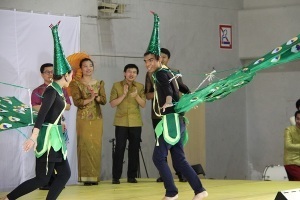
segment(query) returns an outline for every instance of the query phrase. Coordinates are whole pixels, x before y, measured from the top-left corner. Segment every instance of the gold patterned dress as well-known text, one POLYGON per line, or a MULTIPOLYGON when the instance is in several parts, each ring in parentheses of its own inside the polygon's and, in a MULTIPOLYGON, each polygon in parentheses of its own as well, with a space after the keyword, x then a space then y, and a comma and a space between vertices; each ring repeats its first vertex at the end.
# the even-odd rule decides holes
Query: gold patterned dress
POLYGON ((84 100, 89 99, 91 96, 90 90, 89 90, 87 85, 79 81, 72 81, 70 85, 71 92, 74 104, 77 108, 78 106, 76 123, 77 137, 78 171, 78 182, 100 182, 101 166, 102 142, 103 126, 103 122, 100 104, 105 106, 106 102, 106 96, 104 86, 104 81, 96 81, 96 83, 90 86, 94 91, 98 91, 98 95, 100 96, 100 101, 98 102, 95 100, 85 105, 83 105, 84 100))

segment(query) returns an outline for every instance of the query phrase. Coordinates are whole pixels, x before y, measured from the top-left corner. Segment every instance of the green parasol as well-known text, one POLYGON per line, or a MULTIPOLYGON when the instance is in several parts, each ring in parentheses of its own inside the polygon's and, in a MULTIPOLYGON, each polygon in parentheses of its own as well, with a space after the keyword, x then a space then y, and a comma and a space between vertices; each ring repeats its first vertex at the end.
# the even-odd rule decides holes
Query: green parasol
POLYGON ((193 108, 198 104, 205 102, 212 102, 216 100, 221 99, 225 97, 231 93, 242 87, 251 81, 256 74, 256 72, 265 69, 281 64, 289 62, 300 59, 300 46, 299 39, 300 35, 291 39, 287 42, 280 46, 276 48, 262 57, 246 66, 241 68, 230 75, 224 79, 221 79, 210 84, 203 88, 198 89, 192 93, 182 96, 175 106, 175 111, 178 113, 186 112, 193 108))
POLYGON ((0 97, 0 132, 5 130, 14 129, 22 127, 32 126, 35 121, 37 116, 37 112, 33 111, 32 113, 30 107, 26 105, 14 97, 0 97))

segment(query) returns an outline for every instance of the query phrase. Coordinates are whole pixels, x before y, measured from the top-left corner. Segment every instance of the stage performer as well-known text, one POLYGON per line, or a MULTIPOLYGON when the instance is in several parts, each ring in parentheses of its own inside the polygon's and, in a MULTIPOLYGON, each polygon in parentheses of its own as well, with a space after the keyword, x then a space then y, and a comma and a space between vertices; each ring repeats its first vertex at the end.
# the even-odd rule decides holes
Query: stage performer
MULTIPOLYGON (((44 83, 33 90, 31 96, 31 102, 33 109, 37 110, 38 112, 42 104, 43 94, 48 85, 52 82, 53 78, 53 64, 51 63, 44 63, 40 68, 41 75, 42 79, 43 77, 44 83)), ((41 190, 49 190, 50 187, 52 183, 56 176, 56 172, 53 172, 53 173, 48 184, 39 188, 41 190)), ((71 102, 66 90, 63 88, 64 95, 67 104, 65 109, 66 111, 70 110, 71 102)), ((65 138, 67 143, 68 139, 66 125, 64 121, 64 116, 62 116, 62 122, 65 138)))
POLYGON ((159 172, 164 182, 164 186, 166 190, 163 200, 173 200, 178 199, 178 190, 175 186, 171 171, 166 161, 168 151, 170 151, 173 163, 177 170, 184 175, 195 193, 193 200, 201 200, 208 196, 208 195, 196 173, 186 160, 184 153, 183 146, 186 141, 186 127, 183 113, 175 113, 174 106, 179 99, 179 90, 183 93, 188 93, 189 91, 187 87, 181 87, 176 80, 170 71, 163 68, 161 63, 159 35, 159 18, 157 14, 154 13, 154 27, 148 48, 144 56, 145 66, 148 72, 153 73, 152 77, 154 84, 154 104, 157 104, 159 108, 158 110, 163 119, 161 121, 157 126, 155 130, 157 137, 157 143, 154 149, 153 156, 153 161, 159 172))
MULTIPOLYGON (((147 100, 151 100, 152 106, 153 107, 154 90, 152 77, 152 73, 148 72, 146 73, 145 84, 145 90, 146 98, 147 100)), ((162 48, 160 49, 161 53, 161 59, 162 68, 169 69, 174 76, 174 73, 178 74, 180 73, 179 70, 175 69, 171 69, 168 65, 169 59, 170 61, 171 54, 169 50, 165 48, 162 48)), ((161 116, 157 116, 156 113, 158 113, 157 106, 156 104, 156 107, 153 109, 151 109, 151 116, 153 129, 155 130, 155 128, 160 121, 161 120, 161 116)), ((174 169, 179 179, 179 182, 187 182, 186 178, 173 166, 174 169)), ((177 78, 178 84, 183 84, 182 81, 181 77, 177 78)), ((155 181, 159 182, 163 182, 161 176, 155 181)), ((189 90, 188 93, 190 93, 189 90)))
POLYGON ((35 151, 36 159, 35 177, 24 182, 7 195, 6 200, 13 200, 31 192, 42 186, 47 185, 54 170, 56 170, 57 175, 49 189, 46 199, 49 200, 56 200, 69 179, 71 175, 70 167, 67 158, 67 154, 66 143, 63 134, 63 129, 61 123, 61 117, 67 105, 62 88, 64 87, 68 87, 72 79, 72 75, 73 73, 69 64, 65 58, 60 44, 57 30, 58 28, 58 24, 54 26, 52 24, 51 27, 54 40, 54 71, 53 82, 49 84, 44 93, 42 103, 31 136, 27 139, 23 145, 24 152, 28 152, 32 147, 35 151))

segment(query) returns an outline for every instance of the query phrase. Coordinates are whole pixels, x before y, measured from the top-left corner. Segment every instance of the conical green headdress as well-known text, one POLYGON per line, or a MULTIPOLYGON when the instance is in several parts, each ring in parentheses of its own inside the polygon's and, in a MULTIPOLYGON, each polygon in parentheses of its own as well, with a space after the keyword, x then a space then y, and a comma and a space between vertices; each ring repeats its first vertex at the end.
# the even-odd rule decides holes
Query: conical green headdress
POLYGON ((51 28, 54 42, 54 75, 61 75, 65 74, 71 70, 71 67, 66 58, 63 51, 58 34, 58 28, 60 21, 54 26, 51 24, 49 27, 51 28))
POLYGON ((152 53, 152 54, 160 56, 160 47, 159 30, 159 17, 156 13, 152 12, 151 12, 154 16, 154 24, 152 33, 147 51, 148 52, 152 53))

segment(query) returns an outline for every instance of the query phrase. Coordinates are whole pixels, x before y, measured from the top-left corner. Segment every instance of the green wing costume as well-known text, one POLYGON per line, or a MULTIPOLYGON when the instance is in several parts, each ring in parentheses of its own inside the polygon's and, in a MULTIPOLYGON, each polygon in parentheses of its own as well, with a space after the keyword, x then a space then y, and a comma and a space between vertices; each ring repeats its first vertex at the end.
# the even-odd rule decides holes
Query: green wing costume
POLYGON ((272 67, 281 64, 290 62, 296 60, 300 59, 300 46, 299 39, 300 35, 291 39, 282 45, 276 48, 262 57, 246 66, 242 67, 227 77, 223 79, 213 82, 205 87, 198 89, 194 92, 190 94, 184 95, 175 106, 175 109, 177 113, 187 112, 188 111, 197 105, 204 102, 212 102, 216 100, 221 99, 240 88, 247 84, 251 81, 258 71, 272 67))

